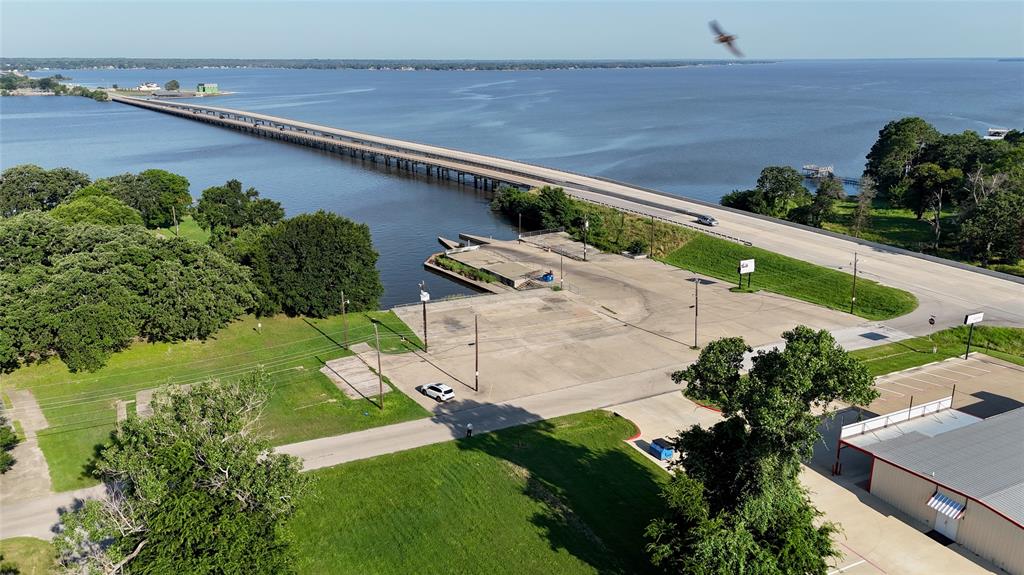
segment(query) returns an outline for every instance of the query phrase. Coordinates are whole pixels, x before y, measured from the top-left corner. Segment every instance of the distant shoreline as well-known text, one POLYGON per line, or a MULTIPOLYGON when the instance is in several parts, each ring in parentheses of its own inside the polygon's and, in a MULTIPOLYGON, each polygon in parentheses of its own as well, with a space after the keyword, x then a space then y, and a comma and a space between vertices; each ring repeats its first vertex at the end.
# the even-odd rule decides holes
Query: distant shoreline
POLYGON ((672 68, 733 65, 772 64, 778 60, 518 60, 498 61, 476 60, 332 60, 307 59, 287 60, 253 59, 153 59, 131 58, 0 58, 0 69, 26 71, 61 69, 111 70, 180 69, 192 68, 231 69, 263 68, 268 69, 312 69, 335 70, 344 69, 394 71, 532 71, 547 70, 672 68))

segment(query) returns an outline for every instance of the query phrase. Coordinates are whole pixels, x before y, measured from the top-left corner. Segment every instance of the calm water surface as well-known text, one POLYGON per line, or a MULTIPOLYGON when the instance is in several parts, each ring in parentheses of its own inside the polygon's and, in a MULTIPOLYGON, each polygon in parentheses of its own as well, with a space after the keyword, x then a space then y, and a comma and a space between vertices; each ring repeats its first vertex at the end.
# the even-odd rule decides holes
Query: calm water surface
MULTIPOLYGON (((886 121, 917 114, 945 132, 1024 126, 1024 63, 974 60, 936 61, 807 61, 776 64, 640 70, 566 70, 511 72, 418 72, 335 70, 194 69, 182 70, 56 70, 85 85, 126 86, 177 79, 185 87, 212 81, 237 94, 216 99, 220 105, 523 160, 618 179, 712 202, 733 189, 751 187, 763 165, 833 164, 841 175, 858 176, 866 153, 886 121)), ((323 208, 369 224, 382 259, 378 263, 386 289, 384 306, 416 300, 418 282, 424 278, 435 297, 466 290, 422 271, 422 261, 438 248, 436 235, 455 236, 461 231, 510 238, 515 230, 488 211, 488 198, 471 188, 438 184, 316 152, 121 105, 73 97, 0 99, 0 167, 32 162, 47 167, 68 165, 97 177, 158 167, 188 176, 196 198, 207 187, 234 177, 283 203, 289 215, 323 208)))

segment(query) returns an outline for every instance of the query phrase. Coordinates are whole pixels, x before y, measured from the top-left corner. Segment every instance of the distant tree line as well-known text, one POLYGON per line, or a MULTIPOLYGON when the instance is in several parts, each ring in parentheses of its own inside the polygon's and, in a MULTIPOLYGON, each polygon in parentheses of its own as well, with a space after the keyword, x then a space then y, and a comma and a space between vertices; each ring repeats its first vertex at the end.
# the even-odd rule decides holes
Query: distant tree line
POLYGON ((37 79, 30 78, 11 73, 0 75, 0 95, 9 95, 9 92, 19 89, 32 89, 51 92, 55 95, 68 95, 88 97, 98 101, 106 101, 110 98, 104 90, 94 90, 81 86, 71 86, 61 83, 61 80, 69 80, 69 78, 59 75, 37 79))
MULTIPOLYGON (((719 65, 727 62, 720 60, 417 60, 303 59, 233 59, 91 58, 0 58, 0 70, 30 70, 42 68, 57 69, 80 69, 103 68, 132 69, 145 68, 152 69, 213 67, 234 68, 353 69, 404 70, 533 70, 556 69, 631 68, 677 67, 703 65, 719 65)), ((729 65, 740 64, 775 63, 768 60, 746 60, 741 62, 729 61, 729 65)))
MULTIPOLYGON (((872 208, 877 206, 910 210, 917 219, 928 221, 932 235, 931 250, 987 265, 996 262, 1015 265, 1024 254, 1024 133, 1013 129, 1003 140, 986 140, 971 130, 956 134, 942 134, 921 118, 904 118, 887 124, 870 150, 850 224, 854 235, 870 227, 872 208), (949 211, 955 212, 950 225, 949 211)), ((820 180, 814 195, 803 185, 801 174, 791 167, 772 166, 763 169, 754 189, 732 192, 721 199, 722 205, 819 227, 833 219, 836 201, 847 199, 842 183, 833 177, 820 180)))
POLYGON ((31 164, 9 168, 0 175, 0 371, 57 355, 73 370, 96 370, 111 354, 139 338, 151 341, 172 341, 206 337, 245 312, 267 315, 281 312, 322 317, 340 311, 342 289, 351 310, 375 309, 383 290, 368 227, 324 211, 285 219, 280 203, 260 198, 258 192, 235 181, 207 189, 194 209, 187 178, 158 169, 89 181, 89 176, 68 168, 45 169, 31 164), (169 227, 192 212, 199 224, 212 231, 208 245, 177 237, 167 239, 150 230, 169 227))

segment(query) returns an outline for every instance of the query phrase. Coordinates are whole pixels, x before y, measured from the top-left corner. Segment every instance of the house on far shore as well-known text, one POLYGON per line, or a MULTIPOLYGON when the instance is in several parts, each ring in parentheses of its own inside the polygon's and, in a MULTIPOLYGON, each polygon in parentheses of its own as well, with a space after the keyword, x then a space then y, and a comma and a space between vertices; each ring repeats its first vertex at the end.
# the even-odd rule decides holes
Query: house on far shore
POLYGON ((163 89, 161 86, 157 84, 152 82, 147 82, 149 83, 144 83, 139 85, 135 89, 139 91, 147 91, 151 92, 163 89))
POLYGON ((196 94, 218 94, 219 92, 218 84, 214 83, 197 83, 196 94))

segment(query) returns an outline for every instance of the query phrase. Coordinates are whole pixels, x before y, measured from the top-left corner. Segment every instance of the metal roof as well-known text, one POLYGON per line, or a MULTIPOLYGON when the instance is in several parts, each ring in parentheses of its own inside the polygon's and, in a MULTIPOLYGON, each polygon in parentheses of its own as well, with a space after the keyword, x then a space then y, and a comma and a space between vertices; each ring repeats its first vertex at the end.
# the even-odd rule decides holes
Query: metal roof
POLYGON ((915 431, 863 447, 875 456, 924 476, 944 486, 985 503, 1020 524, 1024 524, 1024 408, 1018 408, 969 425, 931 436, 915 431))

